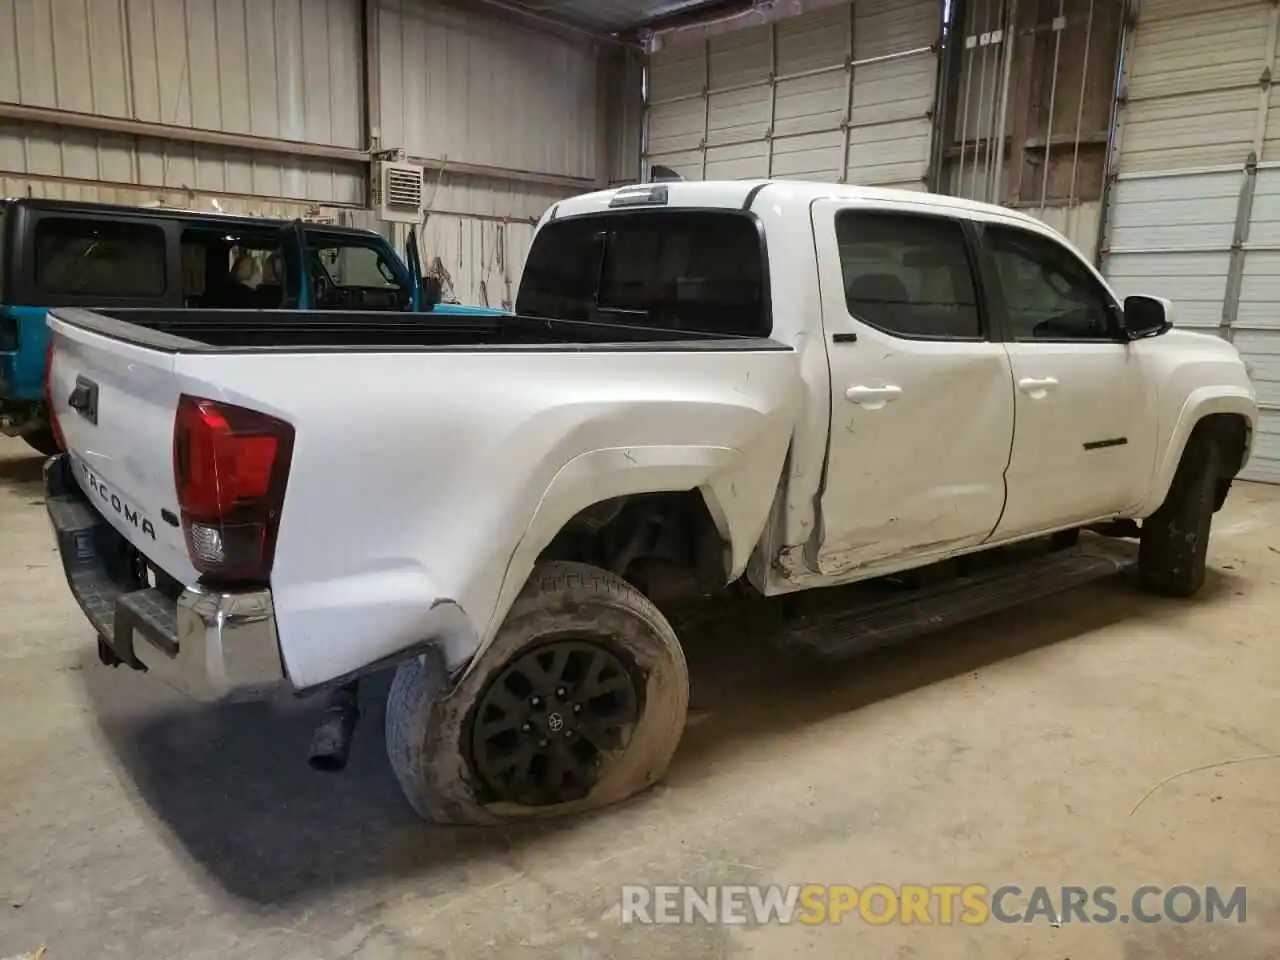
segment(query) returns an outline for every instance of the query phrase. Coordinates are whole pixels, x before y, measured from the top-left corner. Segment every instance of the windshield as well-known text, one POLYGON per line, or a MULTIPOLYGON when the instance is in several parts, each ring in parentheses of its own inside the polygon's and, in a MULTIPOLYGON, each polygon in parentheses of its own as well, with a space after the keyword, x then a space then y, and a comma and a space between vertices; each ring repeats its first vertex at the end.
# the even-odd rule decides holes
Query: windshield
POLYGON ((525 268, 515 309, 519 315, 646 326, 705 332, 716 335, 768 336, 771 330, 764 251, 756 220, 738 211, 664 211, 617 212, 548 222, 536 235, 525 268))

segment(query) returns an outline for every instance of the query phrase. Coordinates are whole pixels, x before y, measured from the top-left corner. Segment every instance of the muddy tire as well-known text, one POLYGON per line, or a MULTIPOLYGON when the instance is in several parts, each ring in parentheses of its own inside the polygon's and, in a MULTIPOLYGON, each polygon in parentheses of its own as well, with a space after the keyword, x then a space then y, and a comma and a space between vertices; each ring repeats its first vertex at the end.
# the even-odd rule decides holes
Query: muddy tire
MULTIPOLYGON (((665 773, 683 732, 688 708, 688 673, 683 651, 669 623, 649 600, 619 577, 584 563, 554 562, 536 568, 489 648, 449 696, 443 695, 445 679, 442 663, 433 654, 407 662, 398 668, 388 699, 386 733, 389 760, 408 801, 424 819, 442 823, 486 824, 563 815, 613 804, 646 789, 665 773), (547 754, 533 770, 545 789, 536 803, 496 780, 485 730, 504 726, 502 736, 523 737, 512 750, 523 755, 540 752, 552 735, 573 736, 568 726, 581 720, 574 749, 590 753, 583 766, 561 776, 561 753, 547 754), (568 679, 549 681, 556 704, 554 715, 543 702, 538 716, 514 715, 539 698, 519 685, 525 675, 550 676, 553 661, 568 679), (587 722, 610 697, 630 703, 630 722, 610 728, 608 742, 595 749, 602 736, 587 722), (618 669, 604 670, 599 663, 621 666, 626 682, 611 678, 608 697, 593 696, 618 669), (555 763, 555 782, 569 785, 558 794, 548 786, 547 763, 555 763), (572 663, 591 675, 575 680, 572 663)), ((567 749, 566 741, 554 741, 549 750, 567 749)))
POLYGON ((1139 555, 1139 579, 1142 586, 1153 593, 1175 597, 1191 597, 1203 586, 1206 570, 1207 552, 1220 468, 1221 452, 1217 438, 1207 430, 1196 430, 1189 440, 1164 502, 1156 512, 1142 522, 1139 555))
POLYGON ((22 439, 33 449, 47 457, 58 454, 60 450, 53 429, 46 427, 22 435, 22 439))

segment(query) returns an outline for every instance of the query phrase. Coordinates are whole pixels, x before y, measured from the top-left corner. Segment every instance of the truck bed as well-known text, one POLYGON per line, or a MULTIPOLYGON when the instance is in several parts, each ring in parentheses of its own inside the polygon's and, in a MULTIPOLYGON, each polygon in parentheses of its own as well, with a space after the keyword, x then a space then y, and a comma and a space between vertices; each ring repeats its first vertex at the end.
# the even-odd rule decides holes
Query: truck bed
POLYGON ((99 309, 91 312, 73 307, 51 311, 62 321, 129 343, 173 353, 242 353, 304 350, 308 352, 437 351, 501 348, 710 350, 785 350, 789 348, 771 339, 644 326, 633 323, 586 322, 510 315, 500 317, 390 314, 384 312, 184 309, 99 309))
MULTIPOLYGON (((188 543, 175 459, 179 412, 193 400, 256 417, 289 426, 289 466, 269 573, 232 579, 235 586, 269 584, 284 673, 298 690, 326 683, 438 636, 445 637, 450 670, 462 665, 496 628, 546 543, 583 507, 629 490, 706 490, 736 544, 735 569, 744 567, 775 497, 803 388, 797 351, 772 340, 579 322, 349 313, 282 313, 197 310, 105 311, 58 309, 50 313, 49 393, 74 482, 100 516, 149 566, 190 591, 205 582, 188 543)), ((93 517, 64 524, 67 531, 99 529, 93 517)))

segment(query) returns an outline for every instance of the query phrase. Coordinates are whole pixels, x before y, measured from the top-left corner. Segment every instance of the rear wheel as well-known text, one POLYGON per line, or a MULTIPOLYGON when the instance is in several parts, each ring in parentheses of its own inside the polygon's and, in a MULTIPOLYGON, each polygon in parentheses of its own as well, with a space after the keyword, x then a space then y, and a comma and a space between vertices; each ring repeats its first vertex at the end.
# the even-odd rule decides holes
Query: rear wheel
POLYGON ((49 426, 22 435, 22 439, 31 447, 38 452, 46 456, 52 456, 59 453, 60 449, 53 431, 49 426))
POLYGON ((451 694, 442 696, 444 673, 431 658, 419 658, 400 666, 387 703, 387 747, 392 766, 407 798, 421 816, 437 822, 491 823, 577 812, 617 802, 650 786, 665 772, 682 734, 688 705, 688 675, 683 652, 669 623, 649 600, 618 576, 581 563, 548 563, 536 569, 489 648, 451 694))
POLYGON ((1139 555, 1139 579, 1146 589, 1166 596, 1191 597, 1202 587, 1205 578, 1208 546, 1212 517, 1215 509, 1221 462, 1221 448, 1216 436, 1208 429, 1198 429, 1189 439, 1165 500, 1159 509, 1142 522, 1139 555))

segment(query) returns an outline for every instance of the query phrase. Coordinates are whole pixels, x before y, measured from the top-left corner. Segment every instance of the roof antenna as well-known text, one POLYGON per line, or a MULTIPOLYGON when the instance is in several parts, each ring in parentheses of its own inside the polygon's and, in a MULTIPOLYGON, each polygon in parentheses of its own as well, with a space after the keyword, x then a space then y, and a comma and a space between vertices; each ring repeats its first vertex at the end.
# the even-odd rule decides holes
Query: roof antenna
POLYGON ((672 168, 662 165, 652 165, 650 169, 650 182, 673 182, 684 181, 684 177, 672 168))

